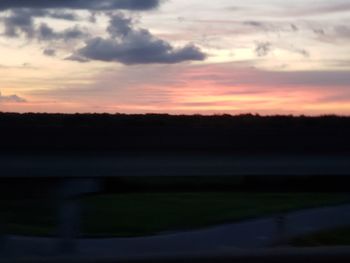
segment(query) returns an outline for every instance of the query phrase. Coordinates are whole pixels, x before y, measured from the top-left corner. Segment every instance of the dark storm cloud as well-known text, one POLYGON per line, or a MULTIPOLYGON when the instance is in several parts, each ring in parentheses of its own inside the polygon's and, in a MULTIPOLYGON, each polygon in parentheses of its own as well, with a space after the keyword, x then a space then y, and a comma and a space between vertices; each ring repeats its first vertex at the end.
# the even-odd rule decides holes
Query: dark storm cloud
POLYGON ((199 48, 191 44, 181 48, 175 48, 167 42, 152 35, 148 30, 135 28, 131 19, 127 18, 123 14, 118 14, 111 17, 110 24, 107 30, 111 36, 107 38, 96 37, 86 41, 86 46, 75 52, 70 58, 71 59, 80 61, 95 60, 110 62, 119 62, 126 65, 141 64, 151 64, 153 63, 168 64, 178 63, 186 61, 203 60, 207 57, 199 48))
POLYGON ((77 19, 74 15, 68 12, 52 11, 43 10, 27 9, 16 9, 18 10, 13 10, 6 16, 0 18, 0 21, 2 21, 4 26, 4 30, 3 35, 10 37, 19 37, 22 33, 29 39, 38 37, 42 39, 47 38, 44 36, 50 35, 51 38, 57 38, 61 37, 65 39, 76 38, 81 36, 83 32, 78 32, 77 28, 70 29, 60 34, 53 32, 53 29, 49 28, 45 23, 44 27, 42 24, 38 29, 35 26, 34 19, 38 17, 50 17, 58 19, 73 20, 77 19))
POLYGON ((200 61, 205 59, 205 55, 200 49, 193 45, 188 45, 182 48, 176 49, 166 42, 158 39, 150 39, 146 38, 130 47, 131 42, 118 42, 113 39, 105 39, 98 37, 87 41, 86 46, 78 51, 79 60, 84 60, 83 58, 90 60, 97 60, 109 62, 115 61, 126 65, 141 64, 150 64, 154 63, 167 64, 172 64, 187 61, 192 61, 196 60, 200 61))
MULTIPOLYGON (((67 1, 63 0, 57 1, 38 1, 0 1, 0 9, 10 9, 9 12, 3 12, 3 16, 0 19, 4 26, 4 30, 3 35, 9 37, 24 37, 30 40, 36 40, 42 42, 50 42, 78 40, 85 42, 85 46, 75 51, 66 59, 84 62, 95 60, 115 62, 119 62, 126 65, 159 63, 162 64, 169 64, 178 63, 186 61, 204 60, 206 56, 199 48, 192 44, 189 44, 179 48, 173 46, 166 41, 154 36, 151 32, 146 29, 137 28, 131 18, 127 17, 121 13, 109 12, 110 10, 117 9, 143 10, 157 7, 162 0, 149 0, 145 1, 133 0, 100 0, 96 1, 92 0, 67 1), (109 26, 105 29, 109 35, 109 37, 91 36, 87 29, 76 26, 68 28, 59 31, 46 22, 42 22, 38 23, 37 18, 47 17, 74 21, 79 19, 74 12, 58 8, 77 9, 88 9, 92 15, 99 10, 108 11, 104 13, 110 16, 109 26)), ((45 49, 43 54, 49 56, 55 56, 53 50, 45 49)))
MULTIPOLYGON (((76 26, 60 32, 56 31, 46 23, 36 24, 36 18, 42 18, 47 17, 56 19, 60 19, 72 21, 76 21, 80 19, 74 11, 69 11, 66 9, 84 9, 89 10, 92 14, 99 10, 113 10, 117 9, 140 10, 145 10, 155 8, 164 0, 145 0, 141 1, 137 0, 53 0, 49 1, 45 0, 37 0, 27 1, 29 0, 5 1, 0 0, 0 12, 3 10, 9 10, 9 12, 3 12, 0 18, 0 22, 2 22, 4 30, 1 35, 13 38, 24 36, 28 39, 37 39, 41 41, 63 40, 68 41, 74 39, 80 39, 84 41, 87 34, 76 26)), ((128 30, 124 28, 121 27, 128 24, 118 20, 117 16, 112 24, 111 30, 128 30), (118 23, 122 26, 118 27, 118 23)), ((116 33, 110 32, 111 35, 116 33)))
POLYGON ((26 102, 26 100, 16 95, 3 96, 0 91, 0 103, 22 103, 26 102))
POLYGON ((128 18, 121 14, 117 15, 115 15, 111 17, 110 24, 107 29, 108 33, 114 38, 120 36, 124 37, 128 35, 133 30, 132 25, 133 27, 133 23, 131 18, 128 18))
POLYGON ((4 26, 4 31, 2 34, 8 37, 18 37, 23 34, 26 38, 30 39, 38 37, 41 40, 50 40, 63 38, 66 41, 70 39, 75 39, 83 36, 83 32, 76 28, 67 30, 63 32, 55 32, 48 25, 42 24, 37 30, 35 27, 35 18, 49 17, 50 18, 74 21, 79 20, 79 17, 73 12, 59 9, 85 9, 93 11, 98 10, 128 9, 131 10, 145 10, 154 8, 158 6, 162 0, 146 0, 141 1, 137 0, 54 0, 34 0, 30 1, 26 0, 18 0, 4 1, 0 0, 0 11, 6 10, 10 10, 10 12, 4 16, 0 17, 0 22, 2 22, 4 26))
POLYGON ((10 15, 9 16, 1 18, 2 21, 4 25, 4 30, 3 34, 8 37, 17 37, 21 34, 19 33, 24 33, 28 38, 32 38, 34 35, 35 31, 34 26, 34 22, 33 18, 32 13, 27 11, 28 10, 17 10, 13 12, 12 11, 10 15))
POLYGON ((76 39, 80 39, 88 35, 87 34, 77 26, 70 28, 57 32, 52 28, 45 23, 41 23, 36 33, 36 37, 40 40, 46 41, 61 40, 68 41, 76 39))
POLYGON ((115 9, 136 10, 147 10, 155 8, 159 6, 161 0, 29 0, 0 0, 0 10, 5 10, 21 8, 46 9, 75 9, 98 10, 111 10, 115 9))
POLYGON ((88 35, 85 31, 76 26, 74 27, 68 28, 62 31, 56 31, 47 24, 46 23, 42 23, 38 26, 35 25, 35 18, 40 17, 51 17, 59 19, 71 20, 75 20, 74 15, 67 12, 49 11, 45 10, 25 9, 17 9, 11 11, 7 16, 0 18, 0 21, 2 21, 4 26, 4 30, 3 35, 13 38, 23 35, 28 39, 37 39, 41 41, 47 41, 58 40, 69 41, 75 39, 80 39, 88 35))
POLYGON ((67 11, 57 10, 52 11, 52 10, 23 9, 22 9, 11 10, 7 15, 0 17, 0 22, 3 22, 5 30, 3 34, 8 37, 19 37, 20 33, 24 33, 28 38, 32 38, 35 32, 34 19, 37 18, 47 17, 56 19, 60 19, 72 21, 75 21, 79 19, 76 15, 72 13, 67 11))

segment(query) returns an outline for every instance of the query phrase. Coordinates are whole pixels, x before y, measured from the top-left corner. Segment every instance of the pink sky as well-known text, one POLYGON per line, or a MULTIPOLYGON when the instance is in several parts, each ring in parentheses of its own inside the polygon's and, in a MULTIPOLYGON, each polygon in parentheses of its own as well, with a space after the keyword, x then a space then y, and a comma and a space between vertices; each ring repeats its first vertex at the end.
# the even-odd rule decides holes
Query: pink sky
POLYGON ((297 0, 291 5, 285 1, 259 0, 248 0, 243 3, 233 3, 229 0, 206 2, 195 0, 164 1, 148 0, 141 5, 136 2, 125 7, 121 6, 119 0, 101 0, 114 7, 112 11, 101 10, 100 2, 90 0, 78 5, 74 0, 68 5, 55 0, 49 3, 41 0, 35 0, 25 6, 15 6, 9 1, 0 2, 0 50, 2 57, 0 64, 0 110, 16 112, 91 112, 216 114, 227 113, 233 114, 242 113, 313 115, 328 114, 350 115, 350 6, 346 0, 325 1, 297 0))

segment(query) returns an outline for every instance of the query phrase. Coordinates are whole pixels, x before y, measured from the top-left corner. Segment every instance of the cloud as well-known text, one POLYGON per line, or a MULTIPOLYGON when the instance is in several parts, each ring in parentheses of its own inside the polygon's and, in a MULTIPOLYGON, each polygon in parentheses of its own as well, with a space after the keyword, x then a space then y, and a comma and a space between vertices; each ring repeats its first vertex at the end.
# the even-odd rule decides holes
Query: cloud
POLYGON ((265 27, 265 24, 261 22, 257 21, 244 21, 243 23, 244 25, 256 27, 261 28, 265 27))
POLYGON ((89 35, 77 26, 63 30, 64 31, 57 32, 45 23, 41 23, 36 33, 36 37, 40 40, 46 41, 59 40, 63 40, 67 42, 68 41, 76 39, 81 39, 89 35))
POLYGON ((0 0, 0 10, 4 10, 24 8, 43 9, 69 9, 102 10, 124 9, 125 10, 147 10, 155 8, 159 6, 161 0, 30 0, 32 1, 24 0, 0 0))
POLYGON ((27 9, 14 9, 4 16, 0 17, 0 21, 4 22, 5 30, 5 35, 12 37, 17 35, 18 31, 28 32, 29 31, 34 31, 34 18, 42 18, 47 17, 57 19, 61 19, 70 21, 74 21, 79 20, 79 17, 75 14, 71 12, 59 10, 49 10, 27 9))
POLYGON ((332 27, 324 28, 326 29, 320 28, 316 28, 312 29, 313 33, 317 36, 319 40, 324 41, 330 43, 339 43, 344 42, 347 44, 350 39, 350 27, 346 25, 342 24, 337 24, 339 25, 333 25, 332 27))
POLYGON ((15 38, 24 37, 29 40, 37 40, 42 42, 47 41, 61 41, 68 42, 72 40, 83 40, 90 36, 89 35, 86 29, 79 28, 77 25, 60 31, 56 31, 46 23, 43 22, 39 24, 35 21, 35 18, 40 17, 55 16, 56 18, 60 17, 61 18, 74 20, 74 16, 67 12, 52 12, 47 10, 21 9, 16 10, 12 10, 7 16, 0 18, 0 22, 2 21, 4 25, 4 30, 3 35, 9 38, 15 38))
MULTIPOLYGON (((221 75, 213 80, 218 84, 229 86, 235 86, 239 85, 246 86, 250 86, 248 85, 259 87, 259 89, 273 89, 278 87, 278 89, 302 87, 314 88, 316 90, 326 89, 335 90, 340 87, 343 89, 349 89, 350 75, 348 70, 340 70, 336 71, 332 70, 312 71, 275 71, 263 70, 250 67, 239 67, 234 64, 224 64, 215 67, 219 67, 216 71, 220 71, 221 75)), ((206 73, 204 70, 202 73, 204 78, 206 73)))
MULTIPOLYGON (((259 105, 264 104, 264 109, 274 113, 284 111, 297 111, 301 114, 311 114, 310 104, 322 108, 317 100, 329 95, 349 96, 349 86, 350 76, 349 71, 308 71, 302 72, 294 71, 266 71, 251 67, 251 63, 243 63, 198 64, 178 64, 167 68, 162 65, 138 66, 117 68, 113 67, 108 71, 102 73, 93 81, 86 84, 73 85, 55 89, 31 91, 31 96, 61 101, 72 101, 90 106, 90 112, 93 104, 99 106, 101 111, 143 112, 148 111, 162 111, 167 112, 181 109, 188 113, 191 109, 202 108, 210 114, 208 106, 212 106, 218 111, 227 112, 234 110, 263 112, 259 105), (218 105, 213 105, 209 105, 211 102, 218 105)), ((334 108, 334 113, 342 113, 339 100, 339 106, 334 108)))
POLYGON ((27 39, 34 39, 39 32, 39 38, 42 40, 63 38, 66 42, 69 39, 78 38, 83 34, 76 29, 60 33, 56 33, 45 24, 40 27, 38 32, 36 31, 35 18, 43 18, 47 17, 57 19, 61 19, 71 21, 76 21, 80 19, 78 15, 72 10, 77 9, 83 9, 90 10, 92 13, 99 10, 103 10, 107 11, 120 9, 135 10, 146 10, 158 7, 163 0, 145 0, 141 1, 137 0, 49 0, 34 0, 30 1, 26 0, 6 1, 1 0, 0 3, 0 12, 6 10, 10 12, 1 12, 0 21, 4 26, 4 30, 3 34, 7 37, 20 37, 23 33, 27 39), (70 11, 65 10, 70 8, 70 11))
POLYGON ((64 60, 77 61, 75 62, 85 63, 90 62, 90 59, 88 59, 77 54, 73 54, 69 56, 64 59, 64 60))
POLYGON ((17 11, 12 11, 10 15, 6 17, 1 18, 2 21, 4 25, 4 32, 3 34, 8 37, 19 37, 20 33, 24 33, 28 39, 33 37, 35 33, 33 15, 32 13, 27 11, 28 10, 15 10, 17 11))
POLYGON ((205 59, 205 54, 197 47, 191 44, 181 48, 176 49, 166 42, 162 40, 155 38, 146 31, 141 35, 135 35, 121 42, 119 42, 114 39, 105 39, 98 37, 91 39, 87 42, 85 47, 77 51, 77 54, 80 59, 85 58, 89 60, 97 60, 109 62, 119 62, 126 65, 141 64, 150 64, 155 63, 166 64, 181 63, 179 62, 198 60, 200 61, 205 59))
POLYGON ((53 57, 56 56, 56 51, 55 49, 47 48, 43 50, 43 54, 47 56, 53 57))
POLYGON ((350 11, 350 3, 346 2, 342 3, 337 3, 334 1, 336 3, 331 3, 315 5, 305 6, 293 9, 288 9, 288 12, 286 12, 286 15, 295 16, 304 16, 328 14, 335 13, 346 12, 350 11))
POLYGON ((305 57, 305 58, 309 58, 310 56, 310 52, 305 49, 301 48, 292 47, 291 50, 291 51, 301 55, 305 57))
POLYGON ((189 44, 180 48, 176 48, 167 42, 151 34, 148 30, 136 28, 132 20, 121 14, 116 14, 111 17, 109 26, 107 30, 110 35, 108 38, 96 37, 90 39, 86 41, 86 46, 73 53, 70 59, 74 59, 79 61, 92 60, 96 60, 110 62, 119 62, 126 65, 159 63, 160 64, 170 64, 196 60, 201 61, 207 57, 199 48, 192 44, 189 44))
POLYGON ((45 17, 49 16, 57 18, 71 19, 74 20, 74 15, 67 12, 54 12, 38 10, 19 9, 17 10, 12 10, 8 16, 0 18, 4 25, 4 35, 11 38, 19 37, 23 34, 28 39, 32 39, 36 38, 40 40, 48 40, 63 39, 64 41, 68 41, 72 39, 77 39, 82 37, 87 34, 76 26, 72 28, 69 28, 61 32, 56 32, 50 27, 45 23, 41 23, 39 27, 36 27, 35 23, 34 18, 39 17, 45 17))
POLYGON ((350 27, 342 25, 338 26, 337 25, 334 29, 336 36, 342 38, 346 38, 346 39, 350 38, 350 27))
POLYGON ((290 24, 290 26, 293 32, 295 32, 299 31, 299 28, 294 24, 290 24))
POLYGON ((269 42, 259 42, 256 44, 255 51, 256 55, 260 57, 267 56, 270 52, 272 49, 272 44, 269 42))
MULTIPOLYGON (((271 2, 271 4, 270 8, 260 8, 259 6, 255 7, 251 6, 245 9, 244 15, 247 16, 249 11, 253 16, 251 17, 257 17, 262 16, 267 17, 284 17, 282 18, 291 17, 308 17, 325 15, 332 14, 338 14, 345 13, 350 11, 350 5, 349 1, 345 0, 338 0, 328 1, 324 0, 306 1, 295 1, 292 6, 286 1, 277 1, 272 5, 272 1, 268 1, 264 0, 264 5, 265 7, 270 5, 270 4, 266 2, 271 2)), ((225 10, 232 11, 236 11, 238 10, 228 8, 225 10)))
POLYGON ((46 16, 57 19, 67 20, 74 21, 79 20, 79 17, 75 14, 71 12, 65 11, 55 10, 57 11, 48 11, 46 15, 46 16))
POLYGON ((324 29, 320 28, 317 28, 312 30, 316 35, 321 36, 325 36, 326 34, 324 29))
POLYGON ((22 103, 26 102, 26 100, 16 95, 3 96, 0 91, 0 103, 22 103))
POLYGON ((131 18, 128 18, 121 14, 119 14, 111 17, 110 24, 107 29, 107 31, 111 36, 111 37, 115 38, 119 36, 125 37, 130 33, 133 31, 133 22, 131 18))
POLYGON ((257 42, 255 48, 255 52, 258 57, 264 57, 268 55, 269 55, 269 53, 273 51, 273 49, 277 48, 302 55, 303 57, 308 58, 310 57, 310 52, 303 48, 296 47, 293 45, 286 46, 280 45, 272 45, 272 43, 268 42, 257 42))
MULTIPOLYGON (((11 10, 2 14, 6 16, 0 17, 4 25, 4 30, 3 35, 13 38, 24 37, 29 40, 36 40, 40 42, 55 42, 59 41, 68 42, 72 40, 78 40, 85 42, 85 46, 75 51, 67 59, 82 62, 87 62, 93 60, 112 62, 118 62, 126 65, 159 63, 160 64, 172 64, 187 61, 199 61, 203 60, 207 57, 197 46, 190 44, 180 47, 175 47, 166 41, 154 36, 151 32, 146 29, 141 29, 136 27, 133 20, 120 13, 109 12, 110 10, 117 9, 143 10, 157 7, 164 0, 150 0, 146 1, 126 0, 113 0, 67 1, 63 0, 57 1, 6 1, 0 2, 0 10, 5 9, 11 10), (73 21, 77 20, 76 13, 59 8, 82 9, 88 9, 92 14, 99 10, 104 10, 106 15, 110 16, 109 26, 107 28, 108 37, 95 36, 91 36, 86 28, 81 28, 76 25, 59 31, 45 21, 37 21, 37 18, 48 17, 73 21)), ((49 56, 53 56, 55 52, 48 46, 43 53, 49 56)))
POLYGON ((299 27, 295 24, 288 22, 284 22, 278 21, 274 22, 270 21, 257 21, 254 20, 250 21, 244 21, 240 22, 240 24, 251 29, 249 31, 248 30, 242 31, 246 34, 247 32, 254 33, 254 34, 258 32, 266 32, 264 33, 275 32, 279 37, 281 33, 288 33, 292 32, 294 33, 299 31, 299 27))

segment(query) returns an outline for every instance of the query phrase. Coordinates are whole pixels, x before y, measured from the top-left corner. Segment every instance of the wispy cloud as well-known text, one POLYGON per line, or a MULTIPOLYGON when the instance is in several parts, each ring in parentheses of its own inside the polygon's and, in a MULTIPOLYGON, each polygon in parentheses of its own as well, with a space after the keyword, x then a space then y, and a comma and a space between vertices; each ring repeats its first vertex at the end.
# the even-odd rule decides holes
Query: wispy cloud
POLYGON ((25 99, 16 95, 8 95, 6 96, 1 94, 1 91, 0 94, 0 104, 3 103, 23 103, 28 102, 25 99))
MULTIPOLYGON (((278 112, 283 110, 287 112, 296 112, 300 113, 312 104, 321 108, 335 103, 337 96, 349 97, 350 91, 348 84, 350 82, 349 71, 321 71, 301 72, 295 71, 287 72, 262 70, 250 67, 244 63, 223 63, 223 64, 195 66, 181 65, 175 65, 171 67, 151 66, 145 70, 140 66, 111 71, 100 76, 94 84, 84 86, 68 87, 64 89, 41 91, 29 95, 45 98, 58 99, 62 101, 79 101, 84 104, 98 106, 108 110, 117 105, 119 111, 129 112, 133 109, 142 111, 146 110, 151 111, 203 112, 207 113, 219 111, 230 112, 240 111, 269 112, 278 112), (299 108, 295 109, 297 103, 299 108), (137 80, 133 77, 137 75, 137 80)), ((339 103, 346 103, 342 99, 339 103)), ((308 113, 312 112, 309 108, 308 113)), ((350 114, 350 105, 348 110, 350 114)))

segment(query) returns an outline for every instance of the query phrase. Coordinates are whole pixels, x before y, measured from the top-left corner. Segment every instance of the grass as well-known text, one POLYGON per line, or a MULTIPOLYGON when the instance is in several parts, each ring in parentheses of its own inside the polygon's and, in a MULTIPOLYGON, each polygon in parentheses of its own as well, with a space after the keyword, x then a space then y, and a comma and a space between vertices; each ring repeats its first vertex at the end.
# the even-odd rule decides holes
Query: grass
MULTIPOLYGON (((193 229, 251 218, 271 215, 296 210, 344 203, 349 201, 349 195, 345 194, 301 193, 217 193, 206 193, 151 193, 129 194, 118 194, 86 197, 83 201, 84 206, 82 231, 85 236, 136 236, 157 234, 161 232, 193 229)), ((54 234, 55 219, 53 206, 48 203, 28 200, 24 202, 7 202, 7 212, 5 216, 10 223, 8 230, 12 233, 32 235, 45 235, 54 234)))
POLYGON ((288 244, 298 247, 306 247, 329 246, 350 246, 350 227, 346 227, 342 228, 339 228, 327 231, 323 231, 318 233, 294 239, 288 244))

